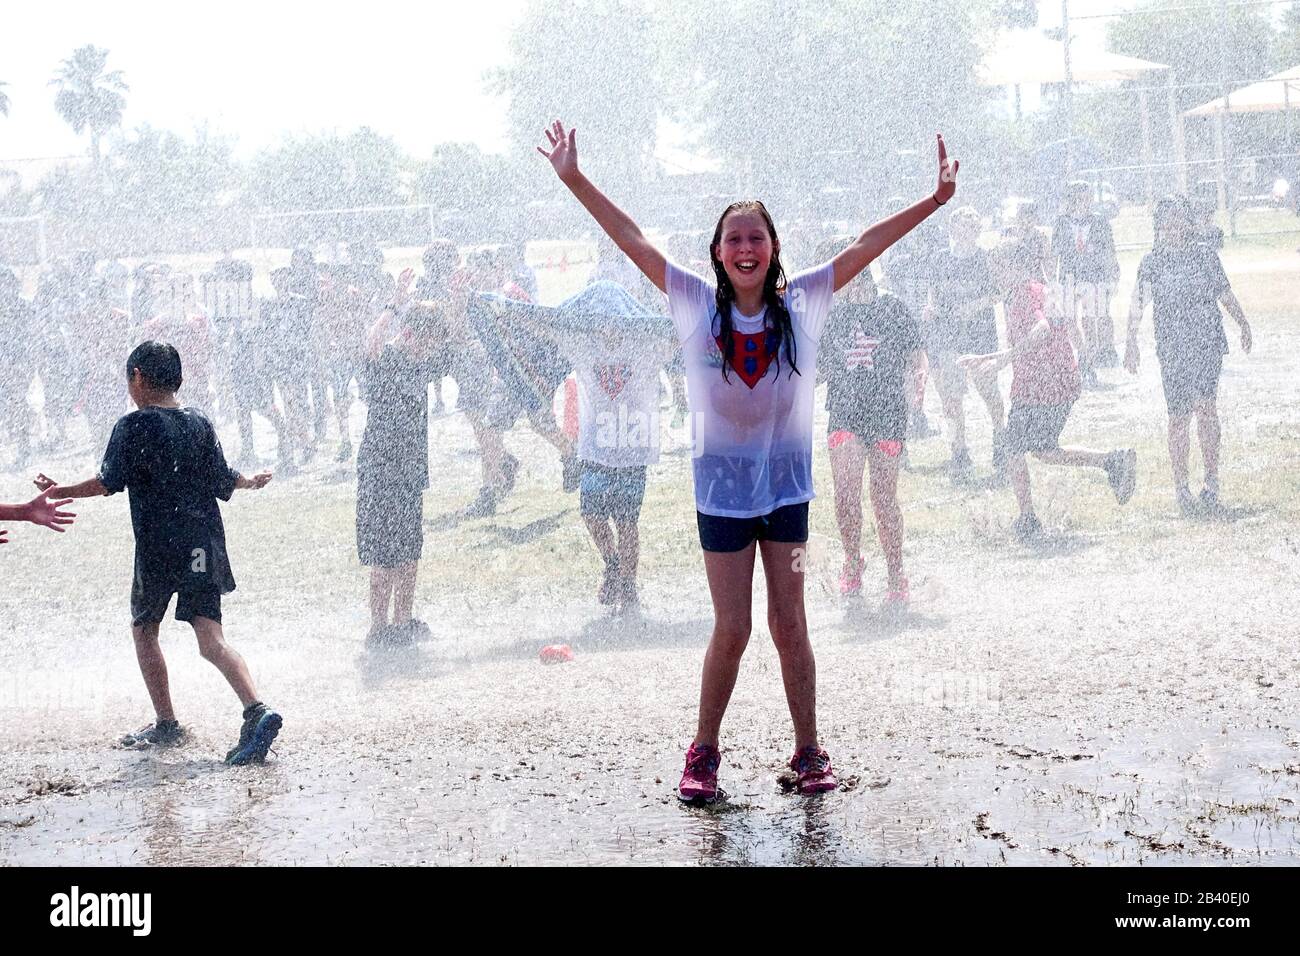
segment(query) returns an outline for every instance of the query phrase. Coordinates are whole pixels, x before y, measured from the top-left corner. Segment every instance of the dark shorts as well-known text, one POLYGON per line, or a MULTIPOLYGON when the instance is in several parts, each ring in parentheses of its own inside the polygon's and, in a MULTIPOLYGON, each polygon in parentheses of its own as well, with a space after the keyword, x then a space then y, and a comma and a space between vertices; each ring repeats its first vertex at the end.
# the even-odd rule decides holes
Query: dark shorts
POLYGON ((1216 399, 1223 359, 1222 353, 1181 354, 1175 353, 1159 356, 1161 375, 1168 413, 1172 417, 1186 417, 1192 413, 1197 403, 1216 399))
POLYGON ((953 322, 937 320, 930 329, 926 345, 931 357, 937 364, 942 356, 954 357, 969 354, 983 355, 999 351, 999 342, 996 322, 978 320, 953 322))
POLYGON ((851 432, 868 445, 883 441, 902 441, 906 438, 908 411, 905 401, 890 407, 857 408, 850 412, 837 410, 830 413, 827 433, 851 432))
POLYGON ((1005 450, 1012 454, 1053 451, 1060 447, 1059 440, 1073 406, 1073 402, 1055 405, 1033 405, 1013 403, 1008 415, 1003 440, 1005 450))
POLYGON ((133 626, 159 623, 164 619, 173 594, 177 595, 175 619, 179 621, 192 622, 198 616, 221 623, 221 591, 216 586, 194 590, 163 587, 149 587, 133 590, 131 604, 133 626))
POLYGON ((359 474, 357 484, 357 507, 356 528, 358 557, 363 566, 394 568, 421 559, 423 543, 423 489, 373 476, 359 474))
POLYGON ((645 466, 614 468, 583 461, 580 482, 580 510, 583 517, 607 518, 623 524, 636 523, 639 517, 645 491, 647 470, 645 466))
POLYGON ((808 541, 808 525, 809 507, 807 502, 784 506, 762 516, 743 518, 707 515, 697 511, 697 522, 703 550, 714 552, 736 552, 744 549, 752 542, 766 540, 777 542, 802 543, 808 541))

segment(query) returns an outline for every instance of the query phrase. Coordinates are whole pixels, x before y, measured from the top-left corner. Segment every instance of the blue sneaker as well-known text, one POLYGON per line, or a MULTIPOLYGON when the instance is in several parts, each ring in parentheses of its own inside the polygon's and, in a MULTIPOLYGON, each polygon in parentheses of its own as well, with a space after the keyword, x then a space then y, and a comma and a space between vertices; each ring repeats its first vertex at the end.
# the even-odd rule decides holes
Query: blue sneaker
POLYGON ((226 754, 225 763, 234 766, 239 766, 254 762, 262 762, 282 727, 282 716, 263 706, 245 719, 240 734, 239 743, 226 754))

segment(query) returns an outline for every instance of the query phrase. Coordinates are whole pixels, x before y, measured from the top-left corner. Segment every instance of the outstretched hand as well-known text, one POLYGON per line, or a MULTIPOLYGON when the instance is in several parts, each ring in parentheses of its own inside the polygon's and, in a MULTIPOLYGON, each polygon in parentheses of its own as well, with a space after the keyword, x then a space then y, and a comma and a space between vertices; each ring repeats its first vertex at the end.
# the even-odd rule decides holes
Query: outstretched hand
POLYGON ((269 470, 265 470, 255 475, 245 478, 246 486, 248 490, 259 490, 265 487, 272 479, 273 475, 269 470))
POLYGON ((57 482, 47 476, 43 473, 39 473, 34 480, 34 485, 43 493, 56 486, 57 482))
POLYGON ((544 131, 552 151, 548 152, 538 145, 537 151, 551 162, 553 168, 559 178, 566 183, 578 173, 578 165, 576 141, 576 128, 566 131, 561 121, 557 120, 544 131))
POLYGON ((936 201, 940 203, 945 203, 955 194, 957 173, 959 169, 959 160, 948 158, 946 148, 941 132, 937 137, 938 160, 939 164, 938 185, 934 194, 936 201))
POLYGON ((62 526, 73 524, 75 513, 58 510, 72 502, 72 498, 52 500, 48 497, 54 487, 52 484, 44 489, 26 505, 27 520, 31 523, 43 526, 61 533, 66 529, 62 526))

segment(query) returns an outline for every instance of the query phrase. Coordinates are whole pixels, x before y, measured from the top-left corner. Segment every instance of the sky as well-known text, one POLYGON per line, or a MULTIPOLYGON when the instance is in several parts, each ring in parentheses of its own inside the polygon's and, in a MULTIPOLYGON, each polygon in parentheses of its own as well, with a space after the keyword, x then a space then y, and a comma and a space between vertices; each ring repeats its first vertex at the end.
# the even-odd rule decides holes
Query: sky
MULTIPOLYGON (((131 87, 123 126, 128 130, 143 123, 187 134, 205 122, 213 131, 236 136, 236 155, 245 158, 289 132, 349 131, 365 124, 395 139, 410 155, 425 156, 438 141, 469 141, 492 153, 508 149, 504 99, 484 92, 484 71, 507 60, 509 32, 522 16, 526 0, 484 0, 424 3, 392 0, 223 0, 203 5, 204 15, 190 13, 198 5, 142 0, 98 2, 62 0, 56 5, 14 1, 6 4, 5 29, 0 35, 0 78, 11 101, 10 116, 0 119, 0 161, 85 154, 86 144, 54 113, 50 77, 75 48, 90 43, 111 50, 109 67, 123 70, 131 87)), ((1070 0, 1072 17, 1123 9, 1135 0, 1070 0)), ((1080 20, 1074 33, 1079 43, 1101 43, 1104 20, 1080 20)), ((1060 25, 1060 0, 1040 0, 1040 27, 1060 25)), ((674 131, 665 124, 661 158, 691 161, 674 150, 674 131)))
POLYGON ((62 0, 56 4, 6 3, 5 28, 0 34, 0 79, 11 102, 9 118, 0 118, 0 159, 81 154, 86 145, 53 111, 54 88, 47 85, 62 59, 89 42, 110 49, 109 67, 123 70, 130 86, 124 123, 127 129, 143 123, 187 133, 206 121, 213 130, 238 136, 237 152, 245 157, 288 131, 350 130, 364 124, 393 137, 409 152, 423 156, 440 140, 472 141, 495 153, 506 148, 505 104, 484 92, 483 71, 507 59, 510 28, 523 12, 524 0, 476 0, 472 3, 313 0, 224 0, 200 5, 138 0, 129 3, 62 0))

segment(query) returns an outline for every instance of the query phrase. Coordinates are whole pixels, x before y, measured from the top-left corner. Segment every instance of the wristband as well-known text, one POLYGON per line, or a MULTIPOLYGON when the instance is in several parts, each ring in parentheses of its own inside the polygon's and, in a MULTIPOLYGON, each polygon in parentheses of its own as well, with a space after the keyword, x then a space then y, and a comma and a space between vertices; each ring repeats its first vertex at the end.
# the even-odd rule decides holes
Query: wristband
POLYGON ((936 204, 937 207, 941 207, 947 203, 942 202, 937 199, 937 195, 933 195, 931 197, 936 204))

